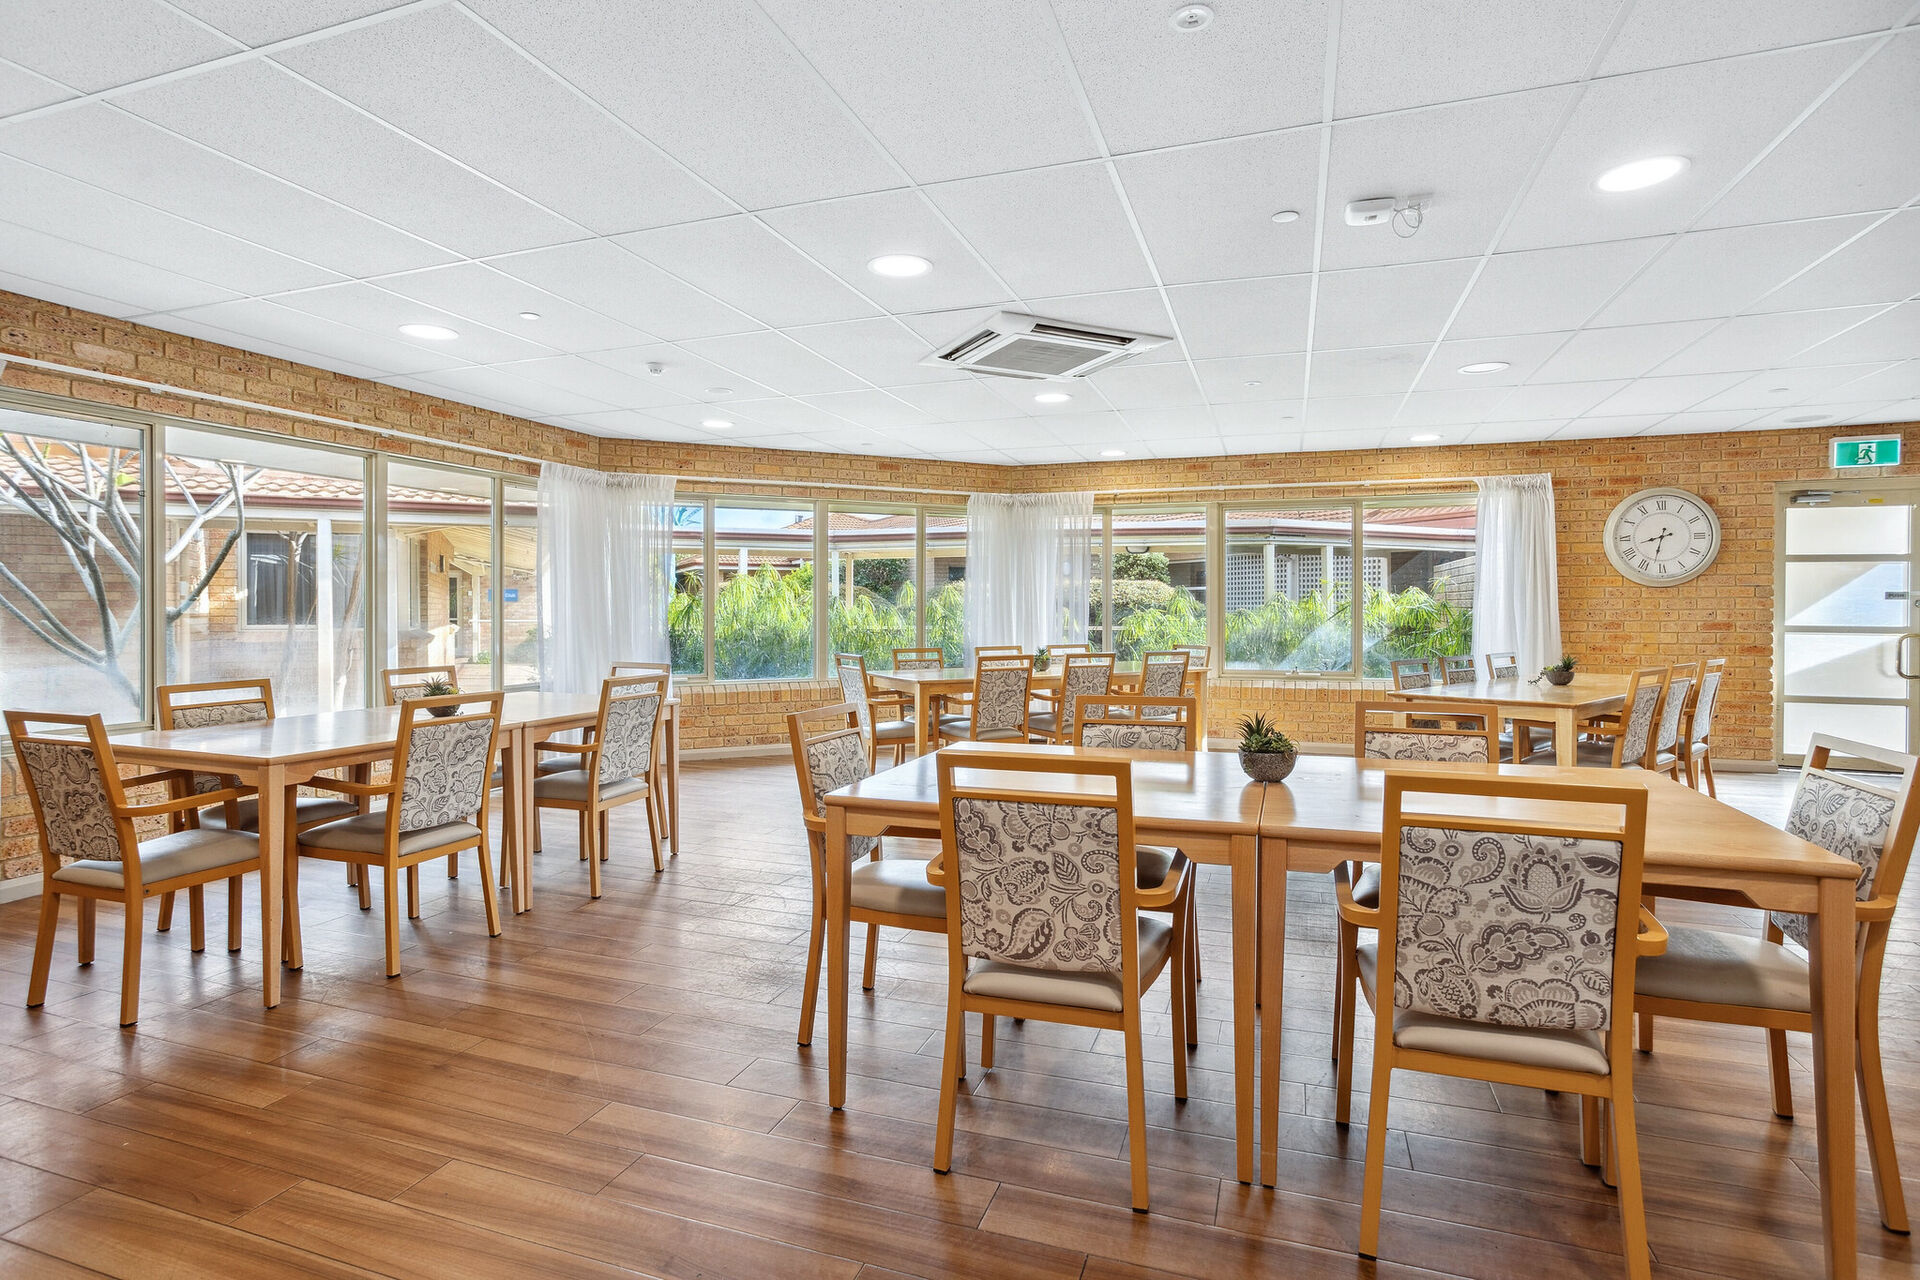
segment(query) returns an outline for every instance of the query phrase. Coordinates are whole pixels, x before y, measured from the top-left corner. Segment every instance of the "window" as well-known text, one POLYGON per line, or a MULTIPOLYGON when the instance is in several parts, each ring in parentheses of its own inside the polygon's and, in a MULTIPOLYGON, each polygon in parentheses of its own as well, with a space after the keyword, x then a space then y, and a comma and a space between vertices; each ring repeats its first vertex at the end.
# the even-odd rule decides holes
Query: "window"
POLYGON ((0 596, 0 705, 44 711, 99 712, 110 723, 138 722, 144 714, 146 627, 143 606, 145 548, 142 435, 134 430, 0 408, 0 596))
POLYGON ((501 628, 502 684, 509 689, 537 686, 540 676, 540 643, 538 568, 537 489, 507 480, 502 489, 501 577, 502 583, 501 628))
POLYGON ((495 581, 493 476, 469 471, 392 461, 387 466, 388 606, 386 611, 385 666, 449 665, 455 670, 455 683, 462 689, 486 690, 494 687, 493 597, 495 581))
POLYGON ((738 504, 712 507, 715 592, 712 623, 714 679, 810 679, 815 673, 815 595, 813 506, 738 504))
POLYGON ((1144 653, 1188 644, 1207 645, 1207 510, 1183 509, 1116 509, 1111 515, 1111 608, 1091 609, 1090 616, 1122 661, 1138 660, 1144 653))
MULTIPOLYGON (((246 622, 248 626, 315 626, 322 592, 317 573, 319 538, 311 533, 249 530, 245 536, 246 622)), ((350 556, 334 557, 331 590, 328 594, 335 625, 343 622, 355 588, 351 577, 358 571, 359 535, 347 534, 338 539, 352 548, 350 556)))
POLYGON ((701 676, 707 673, 705 566, 705 504, 678 504, 673 509, 674 590, 668 605, 668 623, 672 668, 675 673, 701 676))
POLYGON ((1226 669, 1294 672, 1344 672, 1352 669, 1353 637, 1351 602, 1353 512, 1351 506, 1293 508, 1276 506, 1228 509, 1225 517, 1226 593, 1225 603, 1226 669))
POLYGON ((964 510, 928 510, 925 515, 924 581, 927 585, 922 646, 941 648, 946 665, 958 667, 964 660, 964 619, 967 542, 967 518, 964 510))
POLYGON ((829 652, 861 653, 870 669, 889 669, 894 649, 917 644, 916 537, 917 516, 911 508, 895 511, 848 510, 829 508, 828 539, 829 573, 829 652))
POLYGON ((1366 502, 1362 508, 1365 676, 1390 677, 1392 660, 1406 658, 1438 658, 1472 653, 1477 500, 1465 497, 1366 502))

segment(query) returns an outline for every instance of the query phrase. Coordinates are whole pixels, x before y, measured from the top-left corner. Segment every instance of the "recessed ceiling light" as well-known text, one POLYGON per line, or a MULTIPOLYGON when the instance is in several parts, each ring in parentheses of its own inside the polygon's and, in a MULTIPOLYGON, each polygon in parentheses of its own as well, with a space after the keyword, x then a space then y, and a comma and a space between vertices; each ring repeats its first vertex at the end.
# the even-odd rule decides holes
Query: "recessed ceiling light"
POLYGON ((1201 29, 1210 24, 1214 16, 1214 10, 1206 4, 1194 4, 1181 7, 1170 15, 1169 24, 1179 31, 1193 31, 1201 29))
POLYGON ((1802 415, 1786 418, 1786 422, 1794 424, 1805 424, 1826 421, 1829 415, 1821 414, 1811 414, 1809 415, 1802 415))
POLYGON ((1411 436, 1410 441, 1414 443, 1430 443, 1439 441, 1442 437, 1436 433, 1423 433, 1411 436))
POLYGON ((733 391, 732 387, 722 386, 706 387, 705 394, 717 397, 731 395, 733 391))
POLYGON ((1458 372, 1467 375, 1477 375, 1494 373, 1510 368, 1509 362, 1495 361, 1487 361, 1468 364, 1459 368, 1458 372))
POLYGON ((540 313, 532 311, 523 311, 518 313, 518 317, 524 321, 536 321, 541 318, 540 313))
POLYGON ((1101 450, 1100 456, 1112 458, 1125 457, 1127 451, 1117 449, 1101 450))
POLYGON ((908 278, 920 276, 930 271, 933 264, 927 259, 911 254, 889 254, 876 257, 868 262, 869 269, 877 275, 894 278, 908 278))
POLYGON ((1285 225, 1297 221, 1300 216, 1298 211, 1289 209, 1279 211, 1273 214, 1271 219, 1273 223, 1285 225))
POLYGON ((1784 387, 1776 387, 1769 389, 1769 394, 1788 394, 1791 388, 1784 387))
POLYGON ((457 339, 459 335, 455 330, 439 325, 420 323, 412 323, 399 326, 399 332, 413 338, 437 341, 447 341, 457 339))
POLYGON ((1685 156, 1663 155, 1643 159, 1620 165, 1601 174, 1595 185, 1601 191, 1612 193, 1630 192, 1653 186, 1677 176, 1687 168, 1689 163, 1685 156))
POLYGON ((717 418, 703 419, 701 425, 706 428, 718 430, 728 429, 734 426, 733 421, 717 418))
POLYGON ((1243 385, 1248 388, 1257 388, 1261 386, 1262 382, 1258 380, 1250 380, 1243 383, 1243 385))
POLYGON ((1056 391, 1039 393, 1034 396, 1035 402, 1043 404, 1055 404, 1067 402, 1073 398, 1070 394, 1056 391))

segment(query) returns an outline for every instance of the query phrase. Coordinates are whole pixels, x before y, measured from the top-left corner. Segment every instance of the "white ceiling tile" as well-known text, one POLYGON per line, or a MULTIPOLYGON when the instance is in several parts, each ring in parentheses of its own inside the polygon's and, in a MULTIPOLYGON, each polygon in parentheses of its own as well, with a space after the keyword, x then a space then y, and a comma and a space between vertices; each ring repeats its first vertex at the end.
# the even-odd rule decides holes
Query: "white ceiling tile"
MULTIPOLYGON (((39 280, 0 269, 0 289, 66 306, 70 306, 117 318, 127 318, 141 313, 146 309, 137 304, 92 293, 56 282, 39 280)), ((230 336, 220 341, 232 341, 230 336)))
POLYGON ((779 332, 764 330, 740 334, 682 341, 681 348, 732 372, 739 377, 749 378, 779 394, 798 395, 857 389, 865 385, 861 378, 779 332))
POLYGON ((467 256, 500 253, 578 238, 583 232, 575 225, 431 152, 300 81, 266 60, 256 60, 133 91, 116 99, 116 105, 228 155, 467 256))
POLYGON ((668 341, 750 330, 763 327, 754 319, 606 241, 589 240, 492 259, 487 265, 668 341))
MULTIPOLYGON (((1752 415, 1763 410, 1769 411, 1819 397, 1844 385, 1849 390, 1880 369, 1896 369, 1900 366, 1869 364, 1770 370, 1744 377, 1740 381, 1697 405, 1696 409, 1704 412, 1740 410, 1752 415)), ((1874 398, 1872 392, 1857 397, 1863 400, 1874 398)))
POLYGON ((759 423, 740 413, 733 401, 719 401, 648 406, 645 411, 650 416, 672 425, 684 428, 699 428, 731 441, 742 434, 765 435, 785 434, 789 429, 759 423), (732 428, 711 428, 704 424, 715 421, 734 423, 732 428))
POLYGON ((979 446, 996 449, 1021 448, 1040 446, 1050 447, 1064 442, 1057 440, 1046 427, 1029 419, 971 422, 965 425, 965 435, 979 446))
POLYGON ((937 339, 923 339, 894 319, 878 318, 786 329, 787 337, 873 385, 887 387, 961 380, 971 376, 950 367, 923 366, 919 362, 930 354, 936 342, 949 342, 965 331, 962 321, 949 331, 939 329, 937 339))
POLYGON ((981 380, 969 378, 964 380, 889 387, 894 395, 937 420, 952 422, 1001 419, 1024 415, 1024 411, 983 385, 981 380))
POLYGON ((1911 423, 1920 420, 1920 399, 1909 399, 1854 414, 1842 420, 1847 425, 1870 425, 1911 423))
POLYGON ((1295 452, 1302 451, 1302 433, 1295 431, 1278 431, 1247 435, 1222 437, 1223 451, 1230 456, 1295 452))
POLYGON ((1592 412, 1597 416, 1612 416, 1659 413, 1668 414, 1681 412, 1693 408, 1744 379, 1742 374, 1714 374, 1640 378, 1596 407, 1592 412))
POLYGON ((5 56, 34 72, 85 92, 96 92, 237 52, 239 44, 210 32, 155 0, 27 0, 6 5, 5 56))
POLYGON ((405 5, 411 0, 168 0, 173 5, 253 47, 311 32, 405 5))
POLYGON ((1460 389, 1437 391, 1419 391, 1407 395, 1394 420, 1401 426, 1438 426, 1481 423, 1505 400, 1508 393, 1505 388, 1489 387, 1478 389, 1460 389))
POLYGON ((1215 420, 1211 410, 1204 406, 1171 406, 1124 410, 1121 416, 1129 431, 1142 440, 1175 438, 1201 434, 1213 435, 1216 431, 1215 420))
POLYGON ((0 62, 0 118, 77 96, 73 90, 23 68, 0 62))
POLYGON ((1600 74, 1607 75, 1748 53, 1852 35, 1893 25, 1910 7, 1909 0, 1826 0, 1814 5, 1801 0, 1636 0, 1609 50, 1600 74))
POLYGON ((1301 132, 1235 139, 1209 145, 1123 157, 1115 165, 1162 280, 1177 283, 1296 273, 1312 269, 1314 242, 1312 207, 1317 192, 1320 143, 1317 133, 1301 132), (1272 222, 1273 213, 1289 209, 1302 213, 1300 220, 1283 226, 1272 222))
POLYGON ((1119 412, 1103 411, 1050 417, 1042 424, 1047 434, 1053 438, 1068 444, 1114 447, 1122 446, 1136 437, 1119 412))
POLYGON ((1402 395, 1411 389, 1430 348, 1424 344, 1328 351, 1318 350, 1311 355, 1308 388, 1315 400, 1331 397, 1402 395))
POLYGON ((1615 14, 1611 7, 1582 0, 1545 0, 1518 6, 1489 6, 1466 0, 1409 5, 1393 0, 1343 0, 1336 83, 1335 114, 1344 117, 1571 82, 1583 76, 1615 14))
MULTIPOLYGON (((1155 288, 1035 298, 1030 304, 1034 312, 1044 317, 1099 327, 1109 327, 1157 336, 1171 337, 1174 327, 1161 293, 1155 288)), ((1185 359, 1178 342, 1168 342, 1162 346, 1128 357, 1126 364, 1140 364, 1185 359)))
POLYGON ((1120 409, 1141 409, 1204 405, 1206 401, 1191 369, 1183 364, 1121 365, 1092 375, 1087 381, 1114 407, 1120 409))
POLYGON ((1645 238, 1494 254, 1487 262, 1448 333, 1449 337, 1468 338, 1570 330, 1580 327, 1666 243, 1665 239, 1645 238))
POLYGON ((1167 292, 1187 348, 1195 360, 1304 351, 1307 345, 1307 323, 1310 276, 1300 275, 1172 287, 1167 292))
POLYGON ((1693 434, 1740 430, 1757 416, 1753 410, 1716 410, 1712 411, 1693 411, 1676 413, 1646 431, 1648 435, 1693 434))
MULTIPOLYGON (((1708 224, 1723 225, 1898 207, 1920 189, 1920 29, 1909 28, 1880 51, 1707 214, 1708 224)), ((1863 49, 1847 43, 1831 50, 1851 62, 1863 49)), ((1807 55, 1793 54, 1755 60, 1763 62, 1807 55)))
POLYGON ((769 19, 749 0, 711 0, 688 6, 635 5, 625 0, 470 0, 469 7, 699 175, 750 209, 903 186, 898 171, 769 19))
POLYGON ((1306 357, 1299 353, 1198 361, 1195 365, 1207 400, 1216 405, 1235 402, 1269 402, 1277 399, 1294 398, 1302 394, 1306 369, 1306 357))
POLYGON ((452 255, 413 236, 174 136, 104 104, 93 103, 0 129, 0 150, 109 191, 136 194, 141 203, 345 274, 364 275, 404 270, 451 261, 452 255))
POLYGON ((772 327, 848 319, 876 314, 878 309, 833 274, 785 242, 749 215, 647 230, 617 237, 616 242, 673 275, 772 327))
POLYGON ((851 425, 847 418, 801 399, 784 397, 760 400, 729 402, 728 409, 731 416, 770 428, 814 432, 846 429, 851 425))
POLYGON ((1793 365, 1828 364, 1902 360, 1920 352, 1920 301, 1913 301, 1881 312, 1876 316, 1838 334, 1784 362, 1793 365))
POLYGON ((576 355, 563 355, 517 362, 504 367, 510 372, 623 409, 643 410, 651 406, 684 403, 686 398, 643 376, 637 377, 576 355))
MULTIPOLYGON (((619 371, 664 394, 650 404, 672 403, 679 401, 757 400, 775 394, 775 390, 695 355, 683 347, 661 344, 586 353, 585 358, 597 364, 619 371), (713 389, 720 387, 728 388, 723 395, 713 389)), ((630 407, 647 407, 634 402, 630 407)))
POLYGON ((568 425, 593 435, 610 438, 663 439, 666 432, 674 429, 663 421, 636 410, 625 409, 574 415, 565 419, 568 425))
POLYGON ((1089 380, 1076 380, 1070 383, 982 376, 979 381, 991 393, 1004 400, 1021 414, 1039 418, 1063 417, 1115 408, 1102 393, 1102 388, 1089 380), (1070 398, 1064 401, 1042 403, 1036 398, 1044 394, 1063 394, 1070 398))
POLYGON ((1516 385, 1533 376, 1543 362, 1563 344, 1568 335, 1564 333, 1536 333, 1509 337, 1454 340, 1438 344, 1419 385, 1420 390, 1469 389, 1516 385), (1508 368, 1484 373, 1470 374, 1459 372, 1463 367, 1502 361, 1508 368))
POLYGON ((1087 164, 969 179, 926 187, 926 193, 1018 296, 1030 297, 1141 288, 1154 282, 1105 165, 1087 164))
POLYGON ((1920 209, 1908 209, 1891 216, 1875 228, 1754 303, 1755 310, 1772 311, 1813 309, 1863 303, 1892 303, 1920 293, 1920 209))
POLYGON ((1803 405, 1784 408, 1756 417, 1749 426, 1758 429, 1779 429, 1812 427, 1833 424, 1841 415, 1837 412, 1825 410, 1817 406, 1803 405))
POLYGON ((605 411, 613 407, 604 402, 545 384, 503 368, 471 367, 419 375, 401 382, 431 394, 463 400, 479 398, 510 406, 509 412, 529 417, 560 416, 605 411))
POLYGON ((1640 434, 1664 420, 1666 415, 1638 415, 1604 418, 1587 418, 1576 421, 1557 431, 1555 438, 1563 439, 1628 437, 1640 434))
POLYGON ((884 391, 868 389, 864 390, 803 397, 805 402, 861 426, 882 429, 893 429, 932 426, 938 422, 935 418, 884 391))
POLYGON ((1734 317, 1663 362, 1656 370, 1662 375, 1756 370, 1776 366, 1842 330, 1877 313, 1878 307, 1856 307, 1822 311, 1761 314, 1734 317))
POLYGON ((1341 122, 1334 126, 1324 214, 1323 269, 1380 265, 1482 254, 1487 249, 1573 90, 1557 88, 1422 110, 1407 114, 1341 122), (1357 198, 1431 196, 1431 206, 1416 234, 1404 238, 1390 225, 1351 227, 1344 222, 1343 207, 1357 198))
POLYGON ((1462 439, 1463 443, 1479 444, 1528 442, 1548 439, 1567 423, 1563 421, 1527 421, 1483 424, 1471 428, 1462 439))
POLYGON ((1543 364, 1535 377, 1539 381, 1578 381, 1639 377, 1714 327, 1715 322, 1703 320, 1652 325, 1586 330, 1573 334, 1557 354, 1543 364))
POLYGON ((890 313, 986 306, 1004 297, 1007 290, 967 244, 956 235, 922 195, 902 189, 772 210, 761 215, 774 230, 890 313), (932 271, 914 278, 891 278, 873 273, 867 263, 887 254, 911 254, 934 263, 932 271))
POLYGON ((1326 0, 1304 0, 1300 3, 1221 5, 1212 24, 1196 32, 1175 31, 1169 24, 1170 6, 1151 0, 1056 0, 1053 5, 1078 74, 1110 148, 1118 153, 1305 124, 1320 119, 1328 22, 1326 0))
POLYGON ((1543 422, 1563 421, 1584 413, 1629 384, 1626 379, 1604 381, 1530 385, 1513 388, 1509 394, 1488 416, 1489 421, 1506 422, 1538 421, 1543 422))
POLYGON ((652 341, 651 335, 552 292, 535 287, 488 264, 468 262, 378 278, 377 287, 437 307, 463 319, 484 324, 564 352, 580 352, 639 345, 652 341), (534 312, 539 318, 533 322, 520 319, 521 312, 534 312))
POLYGON ((726 214, 733 205, 451 5, 407 14, 282 52, 275 59, 430 145, 591 230, 606 234, 726 214))
POLYGON ((258 246, 11 157, 0 157, 0 189, 7 193, 1 216, 14 223, 78 243, 136 248, 140 260, 148 265, 245 294, 269 293, 339 280, 339 274, 258 246))
POLYGON ((487 364, 535 358, 550 354, 552 349, 540 343, 468 322, 431 306, 383 290, 361 281, 279 295, 273 300, 291 309, 332 320, 351 328, 381 336, 474 363, 487 364), (459 337, 445 341, 412 338, 399 332, 401 325, 430 324, 454 329, 459 337))
POLYGON ((1370 396, 1313 398, 1306 405, 1305 425, 1313 431, 1361 429, 1384 430, 1392 424, 1404 397, 1400 395, 1374 395, 1370 396))
POLYGON ((216 339, 268 354, 278 354, 258 344, 266 341, 313 354, 309 357, 286 357, 345 372, 374 371, 367 376, 417 374, 463 366, 466 362, 448 352, 431 350, 404 342, 397 336, 374 335, 306 312, 294 310, 266 300, 247 299, 210 305, 143 321, 164 328, 175 328, 178 320, 218 327, 233 336, 216 339))
MULTIPOLYGON (((1783 53, 1644 72, 1590 83, 1503 239, 1501 249, 1521 249, 1680 231, 1859 53, 1843 46, 1798 49, 1783 53), (1679 176, 1657 186, 1629 193, 1603 193, 1594 185, 1599 175, 1622 163, 1656 155, 1688 156, 1691 166, 1679 176)), ((1787 215, 1777 210, 1735 222, 1756 222, 1787 215)))
MULTIPOLYGON (((1850 401, 1861 401, 1877 399, 1906 399, 1920 396, 1920 358, 1898 364, 1888 365, 1876 370, 1863 366, 1849 366, 1853 370, 1859 370, 1863 376, 1836 381, 1833 385, 1834 394, 1850 401)), ((1812 374, 1818 370, 1794 370, 1795 374, 1812 374)))
POLYGON ((1607 326, 1726 316, 1748 309, 1759 297, 1825 255, 1872 223, 1870 214, 1795 222, 1693 231, 1679 238, 1595 318, 1595 323, 1607 326))
POLYGON ((1306 431, 1302 436, 1302 447, 1308 451, 1376 451, 1383 446, 1386 435, 1385 428, 1366 428, 1361 428, 1306 431))
POLYGON ((1315 350, 1367 347, 1431 341, 1438 339, 1475 266, 1468 260, 1423 262, 1366 270, 1323 272, 1320 278, 1313 341, 1315 350))
POLYGON ((0 261, 40 279, 95 296, 120 300, 142 311, 166 311, 235 298, 237 291, 133 260, 94 246, 60 238, 41 231, 0 221, 0 261))
POLYGON ((915 181, 929 182, 1090 158, 1097 153, 1084 113, 1060 62, 1046 9, 1017 0, 953 0, 937 5, 873 5, 860 0, 762 0, 766 10, 915 181))
POLYGON ((1221 433, 1228 436, 1281 431, 1297 431, 1304 408, 1298 399, 1283 401, 1226 403, 1213 406, 1215 422, 1221 433))

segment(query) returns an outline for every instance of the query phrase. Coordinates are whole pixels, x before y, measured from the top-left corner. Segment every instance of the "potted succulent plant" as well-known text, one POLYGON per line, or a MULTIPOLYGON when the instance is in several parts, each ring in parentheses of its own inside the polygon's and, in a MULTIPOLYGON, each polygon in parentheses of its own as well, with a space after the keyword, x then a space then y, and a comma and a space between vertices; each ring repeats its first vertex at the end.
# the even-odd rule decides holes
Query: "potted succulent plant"
POLYGON ((1542 668, 1541 674, 1551 685, 1562 686, 1570 683, 1575 674, 1576 660, 1571 654, 1564 655, 1559 662, 1542 668))
POLYGON ((1242 717, 1238 722, 1240 766, 1250 779, 1262 782, 1280 782, 1290 774, 1297 761, 1298 749, 1294 741, 1261 713, 1256 712, 1242 717))
MULTIPOLYGON (((437 677, 421 685, 421 696, 428 698, 445 697, 459 692, 458 688, 447 680, 437 677)), ((436 717, 448 717, 459 711, 457 706, 449 704, 428 709, 430 714, 436 717)))
POLYGON ((1047 671, 1050 667, 1050 650, 1046 647, 1041 647, 1036 651, 1034 665, 1035 671, 1047 671))

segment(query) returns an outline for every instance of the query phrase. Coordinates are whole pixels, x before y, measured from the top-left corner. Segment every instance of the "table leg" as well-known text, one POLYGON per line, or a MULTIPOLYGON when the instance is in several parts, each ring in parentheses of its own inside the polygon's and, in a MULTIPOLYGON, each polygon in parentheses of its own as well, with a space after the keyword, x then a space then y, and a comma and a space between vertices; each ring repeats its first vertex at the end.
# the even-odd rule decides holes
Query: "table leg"
POLYGON ((679 851, 680 808, 678 802, 680 774, 680 752, 678 726, 679 708, 669 708, 666 724, 666 764, 665 789, 668 806, 668 825, 669 849, 676 855, 679 851))
POLYGON ((850 882, 845 808, 830 804, 826 808, 825 859, 826 900, 824 904, 828 957, 828 981, 829 1103, 834 1110, 842 1109, 845 1105, 849 1001, 850 935, 850 882))
POLYGON ((923 684, 915 682, 914 690, 915 755, 917 759, 925 756, 927 752, 927 724, 928 714, 926 689, 923 684))
MULTIPOLYGON (((500 734, 501 807, 501 837, 500 853, 503 860, 503 871, 511 885, 510 907, 517 912, 521 896, 521 871, 519 850, 524 842, 522 838, 518 799, 514 785, 518 764, 518 732, 509 728, 500 734)), ((497 886, 489 885, 487 890, 497 893, 497 886)))
MULTIPOLYGON (((287 967, 298 970, 304 967, 303 948, 298 911, 297 790, 289 789, 283 794, 283 838, 286 843, 286 852, 282 864, 283 941, 282 958, 287 967)), ((263 808, 266 793, 261 794, 263 808)))
POLYGON ((518 792, 515 801, 519 823, 519 842, 514 890, 514 912, 521 913, 531 910, 531 887, 533 876, 531 858, 539 816, 534 800, 535 754, 534 748, 535 732, 531 726, 523 726, 517 731, 515 746, 516 765, 512 781, 518 792))
POLYGON ((1275 1186, 1277 1171, 1278 1106, 1281 1066, 1282 1010, 1286 901, 1286 842, 1262 838, 1259 842, 1259 874, 1261 882, 1261 915, 1258 944, 1263 987, 1260 1014, 1260 1139, 1261 1185, 1275 1186))
POLYGON ((259 845, 261 852, 261 946, 263 970, 263 998, 265 1007, 276 1007, 281 1000, 282 897, 284 890, 284 860, 287 855, 287 827, 284 804, 276 802, 276 798, 285 796, 288 782, 285 766, 269 764, 261 768, 256 784, 259 798, 259 845))
POLYGON ((1856 1014, 1855 967, 1854 882, 1842 877, 1820 879, 1818 909, 1812 916, 1809 949, 1813 1026, 1813 1048, 1819 1175, 1827 1275, 1836 1278, 1856 1275, 1856 1174, 1854 1102, 1855 1020, 1856 1014))
MULTIPOLYGON (((1260 949, 1257 891, 1261 872, 1257 837, 1249 834, 1232 836, 1230 847, 1233 968, 1236 1123, 1236 1172, 1239 1182, 1251 1184, 1254 1174, 1253 1143, 1254 1133, 1255 995, 1260 949)), ((1279 1002, 1277 986, 1268 991, 1265 1008, 1277 1015, 1279 1002)))
POLYGON ((1577 765, 1577 726, 1573 707, 1555 708, 1554 713, 1556 764, 1563 767, 1573 767, 1577 765))

